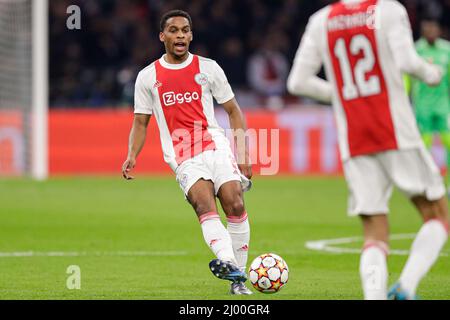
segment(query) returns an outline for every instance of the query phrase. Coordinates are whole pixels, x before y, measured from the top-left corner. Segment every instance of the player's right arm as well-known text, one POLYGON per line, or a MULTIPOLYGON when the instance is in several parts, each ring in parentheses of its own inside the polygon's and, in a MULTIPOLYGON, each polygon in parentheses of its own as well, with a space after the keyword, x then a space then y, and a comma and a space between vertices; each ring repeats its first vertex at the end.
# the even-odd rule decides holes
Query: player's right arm
POLYGON ((382 13, 384 26, 386 26, 387 39, 396 64, 401 71, 417 78, 431 86, 438 85, 442 77, 442 72, 438 66, 429 63, 419 56, 415 48, 410 24, 406 9, 401 4, 396 1, 385 1, 382 13))
POLYGON ((130 132, 128 146, 128 154, 126 159, 122 166, 122 174, 125 179, 130 180, 135 178, 130 174, 136 165, 136 160, 144 145, 145 144, 147 128, 152 114, 152 98, 150 90, 148 86, 147 76, 141 71, 138 76, 135 85, 135 92, 134 96, 135 102, 134 111, 135 113, 132 128, 130 132))
POLYGON ((122 173, 124 178, 128 180, 134 179, 135 178, 129 174, 134 168, 136 164, 136 160, 143 147, 145 143, 146 137, 147 127, 151 116, 144 114, 135 114, 131 131, 129 137, 129 142, 128 153, 127 158, 122 167, 122 173))

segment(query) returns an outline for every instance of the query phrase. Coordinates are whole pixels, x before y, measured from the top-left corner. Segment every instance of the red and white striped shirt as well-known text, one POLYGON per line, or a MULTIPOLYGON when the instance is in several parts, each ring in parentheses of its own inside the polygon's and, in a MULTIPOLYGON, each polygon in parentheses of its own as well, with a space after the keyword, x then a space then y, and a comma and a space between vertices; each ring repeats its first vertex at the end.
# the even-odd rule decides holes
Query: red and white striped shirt
POLYGON ((154 115, 159 127, 161 143, 165 160, 174 171, 182 162, 195 156, 205 151, 229 147, 229 141, 225 136, 224 131, 215 120, 213 97, 220 105, 234 98, 234 94, 222 69, 215 61, 195 55, 189 54, 187 60, 180 64, 170 64, 165 61, 164 56, 143 69, 138 75, 135 86, 135 100, 134 113, 154 115))
POLYGON ((407 12, 401 4, 393 0, 343 0, 320 10, 311 17, 299 48, 288 82, 288 88, 292 93, 308 95, 325 101, 331 100, 335 111, 341 155, 344 160, 356 156, 398 149, 416 148, 422 145, 414 114, 403 85, 402 72, 408 73, 426 81, 434 81, 439 72, 417 55, 414 48, 407 12), (315 76, 323 64, 328 81, 323 81, 315 76))

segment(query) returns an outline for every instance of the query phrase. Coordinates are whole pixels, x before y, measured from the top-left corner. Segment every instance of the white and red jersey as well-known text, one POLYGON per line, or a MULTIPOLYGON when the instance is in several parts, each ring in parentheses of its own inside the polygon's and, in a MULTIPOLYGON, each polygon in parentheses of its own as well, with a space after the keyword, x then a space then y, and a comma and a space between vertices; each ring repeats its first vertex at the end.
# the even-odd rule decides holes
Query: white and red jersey
POLYGON ((425 62, 418 58, 415 52, 408 18, 405 8, 395 0, 343 0, 320 10, 311 17, 296 56, 288 83, 291 92, 313 96, 323 100, 331 99, 335 111, 341 155, 344 160, 356 156, 381 152, 390 150, 414 148, 422 145, 414 114, 403 86, 402 72, 412 73, 421 78, 426 77, 429 67, 425 62), (328 82, 312 76, 318 72, 323 63, 328 82))
POLYGON ((164 56, 143 69, 138 75, 135 87, 135 102, 134 113, 154 115, 159 127, 161 143, 165 160, 174 171, 184 161, 204 151, 225 148, 229 148, 229 141, 225 136, 224 131, 218 124, 214 115, 214 106, 213 97, 220 105, 234 98, 233 92, 223 71, 215 61, 195 55, 189 54, 187 60, 180 64, 170 64, 165 61, 164 56))

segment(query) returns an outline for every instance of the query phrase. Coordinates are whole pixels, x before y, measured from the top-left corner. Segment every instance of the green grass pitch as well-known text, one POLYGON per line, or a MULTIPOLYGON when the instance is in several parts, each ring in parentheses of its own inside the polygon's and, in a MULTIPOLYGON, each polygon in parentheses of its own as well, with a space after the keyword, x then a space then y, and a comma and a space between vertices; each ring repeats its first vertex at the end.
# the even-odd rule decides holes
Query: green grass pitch
MULTIPOLYGON (((321 299, 362 299, 358 271, 359 255, 329 253, 305 249, 305 241, 361 235, 360 221, 346 216, 347 188, 342 178, 255 177, 253 189, 244 196, 251 224, 250 260, 262 253, 273 252, 283 256, 290 268, 289 283, 279 293, 270 295, 257 293, 249 297, 235 297, 228 295, 229 283, 214 278, 208 269, 208 262, 214 257, 203 240, 197 220, 173 177, 139 177, 134 181, 125 181, 119 177, 55 178, 42 183, 21 179, 0 179, 0 299, 321 299), (67 270, 68 265, 78 265, 81 269, 81 290, 66 289, 67 270), (6 254, 29 251, 45 253, 58 252, 79 254, 72 256, 43 256, 11 257, 6 254)), ((440 259, 418 289, 422 299, 449 299, 450 292, 450 258, 445 256, 440 259)), ((391 202, 391 231, 395 234, 416 232, 420 226, 419 216, 403 196, 396 193, 391 202)), ((406 260, 405 256, 391 255, 389 259, 390 283, 396 280, 406 260)), ((392 249, 408 249, 411 242, 402 240, 391 242, 392 249)), ((342 246, 360 248, 360 242, 342 246)), ((446 244, 444 251, 449 253, 450 245, 446 244)))

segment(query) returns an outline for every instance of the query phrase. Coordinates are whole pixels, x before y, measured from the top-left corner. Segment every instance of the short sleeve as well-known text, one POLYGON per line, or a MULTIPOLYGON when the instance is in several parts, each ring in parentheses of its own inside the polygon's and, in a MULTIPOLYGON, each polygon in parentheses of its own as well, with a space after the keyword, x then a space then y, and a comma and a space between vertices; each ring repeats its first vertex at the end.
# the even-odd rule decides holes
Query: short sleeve
POLYGON ((141 72, 140 72, 137 77, 135 85, 134 104, 134 113, 152 115, 152 99, 151 92, 148 87, 147 87, 141 72))
POLYGON ((211 84, 211 91, 213 96, 220 105, 227 102, 234 98, 234 94, 226 76, 222 68, 215 62, 214 63, 212 75, 213 78, 211 84))

